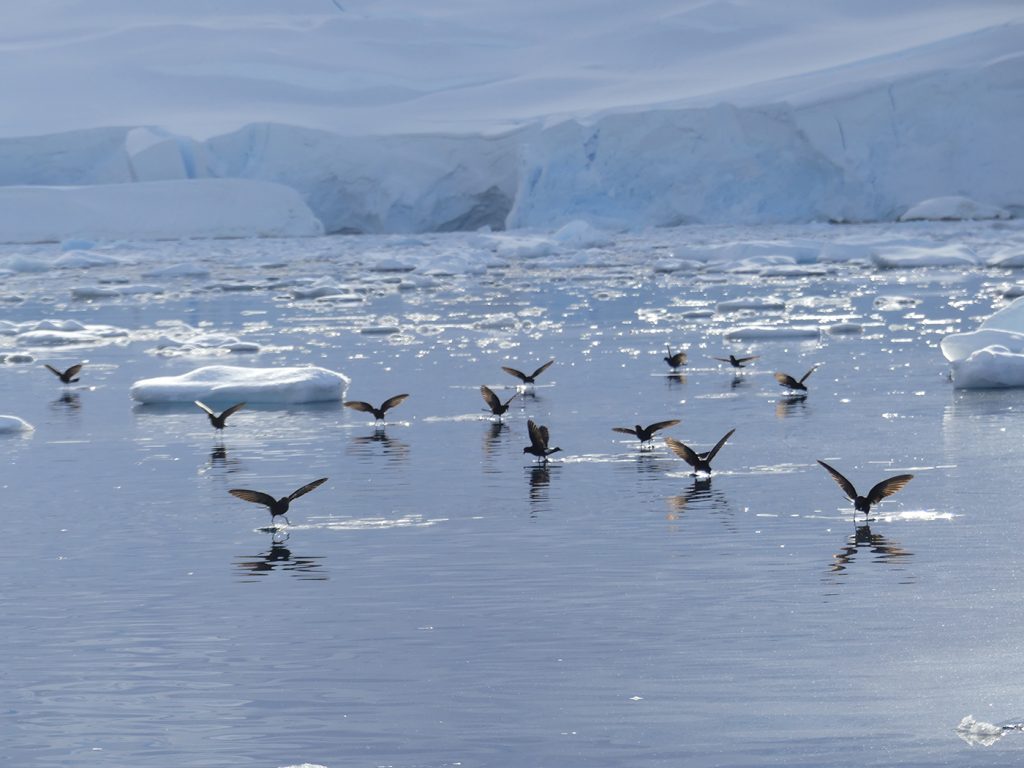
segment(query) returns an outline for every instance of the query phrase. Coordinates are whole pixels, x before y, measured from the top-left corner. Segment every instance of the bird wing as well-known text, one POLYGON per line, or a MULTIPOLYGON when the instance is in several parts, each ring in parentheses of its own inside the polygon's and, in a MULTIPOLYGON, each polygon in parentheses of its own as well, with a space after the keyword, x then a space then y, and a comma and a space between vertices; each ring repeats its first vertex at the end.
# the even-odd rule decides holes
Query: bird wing
POLYGON ((380 407, 380 411, 384 412, 396 406, 402 402, 410 395, 408 394, 401 394, 389 398, 382 403, 380 407))
POLYGON ((522 372, 516 369, 510 367, 502 366, 502 370, 511 375, 525 382, 528 377, 522 372))
POLYGON ((814 366, 804 374, 802 378, 799 381, 801 384, 815 371, 818 366, 814 366))
POLYGON ((870 504, 874 504, 900 490, 913 478, 913 474, 902 474, 882 481, 872 487, 866 498, 870 504))
POLYGON ((516 392, 506 401, 505 400, 504 406, 507 407, 519 394, 520 393, 516 392))
POLYGON ((530 377, 533 378, 537 377, 553 364, 556 360, 552 359, 542 365, 533 372, 530 377))
POLYGON ((84 365, 80 363, 71 366, 64 372, 64 376, 70 379, 77 375, 84 365))
POLYGON ((501 408, 501 403, 498 397, 490 388, 483 384, 480 388, 480 393, 488 406, 492 411, 496 411, 501 408))
POLYGON ((673 419, 655 423, 648 426, 646 430, 650 435, 662 429, 676 425, 680 423, 680 419, 673 419))
POLYGON ((543 442, 543 448, 547 450, 549 443, 549 430, 547 426, 543 425, 539 427, 539 432, 543 442))
POLYGON ((367 412, 372 412, 376 409, 370 404, 363 401, 348 401, 343 403, 344 406, 360 411, 367 412))
POLYGON ((730 359, 726 358, 716 357, 712 356, 712 359, 723 362, 732 364, 732 362, 730 359))
POLYGON ((62 372, 50 365, 44 363, 44 367, 45 367, 55 375, 59 377, 62 377, 62 372))
POLYGON ((759 358, 759 355, 753 355, 751 356, 741 357, 736 359, 738 363, 745 363, 759 358))
POLYGON ((546 428, 538 427, 533 420, 528 420, 528 431, 531 442, 531 446, 535 449, 544 451, 547 445, 546 432, 546 428))
POLYGON ((243 500, 271 507, 276 503, 276 499, 268 494, 254 490, 240 489, 230 489, 229 493, 234 496, 243 500))
POLYGON ((735 428, 724 435, 706 455, 704 460, 709 463, 725 444, 735 431, 735 428))
POLYGON ((296 499, 304 495, 313 490, 328 480, 329 479, 325 477, 313 481, 301 487, 289 495, 288 500, 291 501, 296 499))
POLYGON ((673 438, 665 437, 665 443, 676 455, 690 465, 696 467, 699 461, 699 457, 690 447, 673 438))
POLYGON ((635 428, 616 427, 611 430, 618 433, 629 434, 627 435, 637 436, 637 432, 635 428))
POLYGON ((790 375, 780 372, 774 373, 774 377, 779 384, 788 388, 795 389, 799 387, 799 383, 790 375))
POLYGON ((687 361, 687 353, 683 352, 679 352, 671 356, 672 362, 677 365, 685 364, 687 361))
POLYGON ((200 401, 196 400, 193 402, 201 409, 210 416, 216 416, 215 412, 209 407, 200 401))
POLYGON ((221 419, 225 419, 246 406, 246 402, 241 402, 227 408, 220 416, 221 419))
POLYGON ((833 478, 837 482, 848 499, 855 500, 858 495, 855 488, 852 483, 837 470, 819 459, 818 462, 833 478))

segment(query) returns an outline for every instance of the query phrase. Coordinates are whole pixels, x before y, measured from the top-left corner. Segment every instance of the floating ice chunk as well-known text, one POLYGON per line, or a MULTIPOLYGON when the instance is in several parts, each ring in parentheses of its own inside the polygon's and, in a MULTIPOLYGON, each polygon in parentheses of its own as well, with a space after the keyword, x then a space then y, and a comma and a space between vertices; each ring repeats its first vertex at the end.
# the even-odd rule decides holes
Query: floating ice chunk
POLYGON ((758 325, 756 326, 745 326, 729 329, 724 333, 724 337, 729 340, 740 340, 801 339, 816 339, 820 337, 820 329, 816 326, 772 326, 758 325))
POLYGON ((210 273, 208 268, 196 263, 189 262, 171 265, 166 267, 158 268, 144 272, 143 277, 149 278, 172 277, 198 277, 196 278, 208 277, 210 273))
POLYGON ((828 332, 833 335, 847 335, 858 334, 863 331, 863 326, 857 323, 847 322, 839 322, 828 327, 828 332))
POLYGON ((972 746, 991 746, 1005 734, 1007 729, 1001 726, 986 722, 976 720, 971 714, 961 719, 956 729, 958 736, 972 746))
POLYGON ((34 427, 29 423, 18 417, 10 415, 0 415, 0 434, 10 434, 34 431, 34 427))
POLYGON ((53 263, 53 268, 87 268, 103 266, 121 265, 126 263, 125 260, 113 256, 86 251, 71 251, 57 258, 53 263))
POLYGON ((687 254, 705 261, 717 261, 740 262, 744 265, 754 269, 776 264, 811 263, 817 261, 822 246, 815 243, 803 242, 749 241, 687 248, 687 254))
POLYGON ((197 332, 193 329, 183 325, 177 335, 163 337, 158 344, 155 353, 165 356, 186 355, 214 355, 234 353, 257 353, 261 351, 260 345, 256 343, 243 341, 234 336, 221 333, 211 333, 197 332))
POLYGON ((979 202, 967 197, 959 196, 944 196, 925 200, 912 207, 899 217, 900 221, 930 220, 934 221, 1008 219, 1012 217, 1009 211, 996 206, 979 202))
POLYGON ((693 272, 698 270, 703 266, 701 262, 693 260, 668 258, 657 260, 653 266, 653 271, 657 274, 669 274, 682 271, 689 272, 693 272))
POLYGON ((93 324, 85 325, 73 320, 44 320, 39 322, 19 324, 17 335, 17 344, 25 346, 95 345, 129 336, 127 330, 113 326, 93 324))
POLYGON ((107 287, 97 286, 79 286, 71 289, 70 291, 72 298, 80 300, 91 300, 113 298, 117 298, 121 296, 121 292, 119 290, 107 287))
POLYGON ((1004 248, 991 255, 986 261, 989 266, 1009 268, 1019 268, 1024 267, 1024 249, 1017 247, 1011 248, 1004 248))
POLYGON ((397 273, 410 272, 416 269, 415 265, 409 264, 393 258, 385 258, 374 261, 368 268, 370 272, 397 273))
POLYGON ((0 362, 11 364, 26 364, 35 362, 35 358, 31 354, 14 352, 15 353, 8 353, 0 354, 0 362))
POLYGON ((497 252, 500 258, 511 259, 520 259, 539 258, 549 256, 554 250, 554 243, 548 238, 524 236, 520 237, 506 237, 499 240, 497 252))
POLYGON ((751 297, 731 299, 718 303, 716 307, 719 312, 731 312, 748 309, 763 310, 781 311, 785 310, 785 302, 775 297, 767 296, 769 297, 751 297))
POLYGON ((52 268, 50 264, 42 260, 22 255, 15 254, 0 261, 0 266, 15 273, 39 273, 48 271, 52 268))
POLYGON ((954 385, 961 388, 1011 387, 1024 385, 1024 379, 1019 369, 1024 360, 1024 298, 1018 298, 983 322, 977 331, 948 335, 941 341, 940 348, 945 358, 953 364, 954 385), (1002 364, 1007 369, 1001 372, 995 369, 1002 364))
POLYGON ((88 250, 95 248, 96 244, 94 241, 80 238, 70 238, 63 240, 60 244, 60 248, 61 252, 88 250))
POLYGON ((350 380, 343 374, 318 367, 247 368, 230 366, 206 366, 179 376, 168 376, 141 380, 132 385, 130 392, 132 398, 143 403, 189 402, 198 399, 211 403, 246 401, 252 403, 299 403, 342 400, 350 380))
POLYGON ((978 264, 978 260, 973 250, 963 245, 950 245, 938 247, 923 245, 892 245, 876 247, 872 250, 871 258, 875 265, 884 268, 950 267, 971 266, 978 264))
POLYGON ((793 278, 802 277, 806 277, 823 276, 829 274, 829 269, 824 266, 806 265, 795 264, 791 265, 778 265, 763 267, 757 273, 764 277, 789 277, 793 278))
POLYGON ((1001 296, 1008 299, 1014 299, 1024 295, 1024 285, 1020 284, 1014 284, 1003 289, 1001 296))
POLYGON ((687 311, 682 314, 682 317, 688 319, 700 319, 713 317, 715 313, 714 310, 708 309, 695 309, 687 311))
POLYGON ((873 303, 874 307, 881 311, 895 311, 915 307, 921 303, 921 300, 913 297, 900 296, 896 295, 881 295, 876 297, 873 303))

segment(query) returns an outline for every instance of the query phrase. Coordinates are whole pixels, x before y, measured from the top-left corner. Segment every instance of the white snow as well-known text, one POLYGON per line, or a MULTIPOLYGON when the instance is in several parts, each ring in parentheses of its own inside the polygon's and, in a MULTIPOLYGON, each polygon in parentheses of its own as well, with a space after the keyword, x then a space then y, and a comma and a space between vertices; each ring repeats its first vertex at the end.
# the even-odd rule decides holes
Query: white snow
POLYGON ((1024 298, 1018 298, 983 322, 977 331, 947 335, 940 343, 941 352, 950 363, 954 386, 963 389, 974 389, 1016 387, 1024 386, 1024 298))
POLYGON ((41 0, 6 8, 0 39, 0 101, 12 107, 0 114, 0 241, 305 234, 320 231, 368 233, 527 228, 558 232, 547 246, 600 247, 604 232, 678 224, 893 220, 923 206, 928 217, 1010 215, 1024 207, 1024 80, 1024 11, 1017 0, 905 3, 655 0, 636 6, 621 3, 380 0, 206 3, 191 0, 158 6, 125 0, 41 0), (209 191, 225 180, 273 183, 292 189, 294 197, 253 187, 220 194, 209 191), (174 184, 174 206, 150 184, 174 184))
MULTIPOLYGON (((25 243, 55 241, 81 236, 100 239, 167 239, 196 237, 311 236, 322 234, 323 228, 295 190, 280 184, 239 179, 206 179, 81 186, 0 186, 0 236, 4 241, 25 243)), ((75 250, 59 258, 54 266, 73 267, 108 265, 117 261, 113 258, 75 250)))
POLYGON ((1010 212, 1003 208, 979 202, 963 196, 944 196, 923 201, 912 207, 898 218, 901 221, 930 220, 970 220, 1007 219, 1011 218, 1010 212))
POLYGON ((34 427, 29 423, 18 417, 10 415, 0 415, 0 434, 10 434, 33 431, 34 427))
POLYGON ((130 392, 132 398, 143 403, 189 402, 198 399, 208 403, 237 402, 284 404, 342 400, 350 379, 344 374, 318 367, 249 368, 220 365, 200 367, 186 374, 139 380, 132 385, 130 392))

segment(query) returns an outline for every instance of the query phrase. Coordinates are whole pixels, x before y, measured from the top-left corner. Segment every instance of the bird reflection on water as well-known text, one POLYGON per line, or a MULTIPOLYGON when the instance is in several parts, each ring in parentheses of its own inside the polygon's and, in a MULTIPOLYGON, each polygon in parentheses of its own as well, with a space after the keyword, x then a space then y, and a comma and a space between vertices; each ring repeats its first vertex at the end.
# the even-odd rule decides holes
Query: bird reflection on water
POLYGON ((779 399, 776 403, 775 411, 776 417, 781 419, 794 416, 805 416, 807 413, 806 407, 807 395, 801 394, 785 396, 779 399))
POLYGON ((701 509, 707 509, 720 518, 724 526, 731 532, 736 533, 737 529, 732 517, 733 511, 727 497, 722 491, 712 489, 712 478, 708 476, 699 476, 694 479, 692 486, 684 493, 666 498, 669 509, 668 520, 673 521, 679 520, 685 512, 701 509))
POLYGON ((867 523, 855 526, 855 532, 849 535, 846 543, 839 552, 834 555, 830 571, 838 574, 846 572, 858 553, 864 549, 876 556, 871 559, 876 562, 900 566, 905 559, 913 555, 897 543, 888 539, 884 535, 873 532, 867 523))
POLYGON ((240 581, 254 581, 256 577, 263 577, 275 570, 285 571, 299 579, 325 581, 329 578, 323 567, 322 556, 294 557, 290 548, 286 546, 288 534, 275 534, 269 551, 253 556, 238 556, 234 565, 239 572, 240 581))
POLYGON ((392 462, 402 462, 407 458, 409 451, 409 445, 401 440, 389 437, 384 427, 376 427, 371 435, 354 436, 350 439, 346 453, 364 459, 373 457, 378 453, 382 454, 392 462))
POLYGON ((530 517, 536 517, 538 511, 550 511, 550 500, 549 493, 552 474, 552 466, 548 464, 541 464, 528 468, 529 478, 529 499, 531 507, 530 517))
POLYGON ((69 391, 64 391, 59 397, 50 402, 50 408, 60 411, 61 410, 69 412, 76 411, 81 408, 81 401, 79 392, 69 391))

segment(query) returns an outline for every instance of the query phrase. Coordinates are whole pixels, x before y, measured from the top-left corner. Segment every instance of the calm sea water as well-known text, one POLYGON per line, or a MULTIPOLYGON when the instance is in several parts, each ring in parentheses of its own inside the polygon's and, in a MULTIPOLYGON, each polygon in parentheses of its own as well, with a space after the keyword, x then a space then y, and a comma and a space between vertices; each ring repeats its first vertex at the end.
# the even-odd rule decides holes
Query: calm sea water
POLYGON ((780 277, 717 271, 655 273, 635 242, 579 259, 511 258, 474 274, 435 274, 417 288, 367 266, 397 250, 459 251, 458 238, 409 245, 342 237, 311 242, 149 245, 132 250, 131 265, 8 275, 0 320, 72 319, 128 329, 116 344, 24 348, 8 335, 0 351, 29 351, 37 363, 0 365, 0 412, 18 415, 37 427, 30 436, 0 436, 0 477, 7 555, 0 561, 4 705, 0 711, 0 762, 14 766, 553 766, 1007 766, 1020 764, 1024 735, 1011 732, 990 747, 970 746, 954 732, 962 716, 1003 723, 1023 715, 1020 466, 1024 403, 1020 392, 954 393, 936 345, 943 335, 990 313, 1010 273, 830 266, 826 274, 780 277), (375 401, 408 391, 384 430, 338 404, 248 407, 218 437, 195 406, 139 406, 128 397, 132 382, 216 362, 253 366, 318 364, 353 377, 347 397, 375 401), (683 421, 664 433, 704 451, 734 426, 709 482, 696 480, 659 439, 651 452, 610 428, 670 419, 683 421), (164 293, 91 301, 68 299, 74 286, 143 281, 146 270, 183 260, 210 266, 210 277, 166 280, 164 293), (262 344, 261 354, 218 356, 153 352, 174 320, 262 344), (890 474, 911 471, 916 478, 862 526, 816 459, 828 459, 864 490, 890 474), (554 357, 534 395, 517 399, 503 427, 484 417, 478 386, 487 383, 507 398, 515 383, 499 366, 530 369, 554 357), (784 327, 856 322, 861 333, 728 343, 721 333, 754 320, 784 327), (322 475, 330 481, 294 503, 286 530, 268 531, 266 510, 228 495, 237 486, 283 495, 322 475), (366 291, 361 303, 289 299, 289 286, 326 276, 366 291), (527 417, 549 426, 558 460, 540 468, 525 454, 527 417), (779 369, 800 376, 814 364, 806 400, 786 401, 770 373, 779 369), (786 307, 691 315, 727 299, 769 296, 786 307), (64 366, 86 358, 80 384, 65 389, 40 363, 64 366), (741 376, 709 358, 731 352, 761 355, 741 376), (690 351, 689 365, 675 378, 662 360, 667 344, 690 351))

